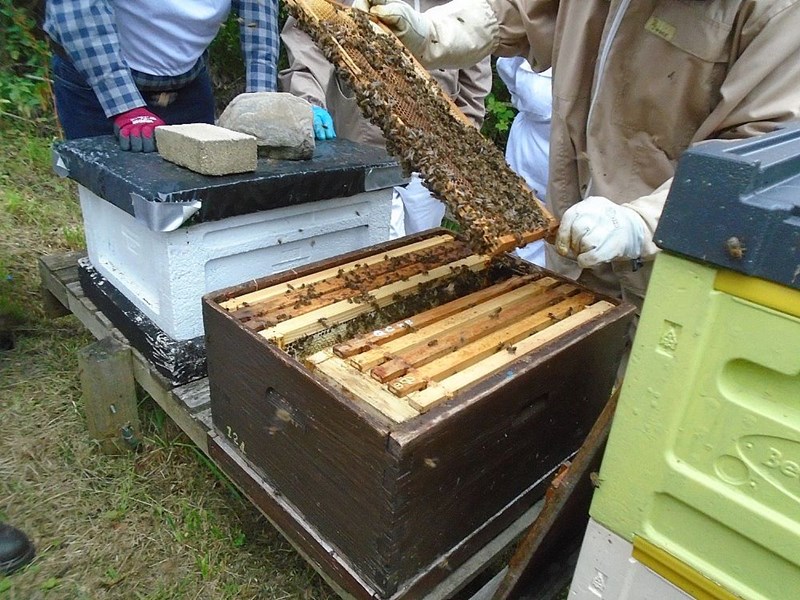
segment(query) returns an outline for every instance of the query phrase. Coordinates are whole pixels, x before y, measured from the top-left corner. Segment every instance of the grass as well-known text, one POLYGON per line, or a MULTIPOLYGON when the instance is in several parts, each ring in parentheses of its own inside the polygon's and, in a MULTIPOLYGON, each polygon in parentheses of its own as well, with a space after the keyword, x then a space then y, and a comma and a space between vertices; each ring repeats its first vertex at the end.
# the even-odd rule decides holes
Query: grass
POLYGON ((37 545, 37 557, 29 567, 7 578, 0 577, 0 600, 69 599, 122 599, 163 600, 193 598, 234 599, 330 599, 336 596, 280 535, 236 492, 150 399, 141 398, 142 444, 138 453, 117 457, 101 455, 87 434, 80 395, 76 352, 94 340, 74 317, 48 320, 41 307, 36 260, 42 255, 80 249, 83 244, 82 222, 74 183, 57 177, 50 168, 51 140, 5 127, 0 130, 0 143, 5 150, 0 157, 0 316, 16 333, 16 348, 0 352, 0 498, 0 518, 23 529, 37 545))

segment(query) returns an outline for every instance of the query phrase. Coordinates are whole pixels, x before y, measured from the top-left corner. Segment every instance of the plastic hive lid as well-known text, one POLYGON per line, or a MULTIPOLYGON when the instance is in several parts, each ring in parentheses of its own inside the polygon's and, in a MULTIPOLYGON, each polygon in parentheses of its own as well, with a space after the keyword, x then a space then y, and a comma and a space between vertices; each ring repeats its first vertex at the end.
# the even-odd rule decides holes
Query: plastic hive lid
POLYGON ((655 242, 660 248, 709 264, 800 289, 800 126, 793 125, 765 135, 741 141, 712 141, 688 150, 680 160, 666 205, 655 234, 655 242))

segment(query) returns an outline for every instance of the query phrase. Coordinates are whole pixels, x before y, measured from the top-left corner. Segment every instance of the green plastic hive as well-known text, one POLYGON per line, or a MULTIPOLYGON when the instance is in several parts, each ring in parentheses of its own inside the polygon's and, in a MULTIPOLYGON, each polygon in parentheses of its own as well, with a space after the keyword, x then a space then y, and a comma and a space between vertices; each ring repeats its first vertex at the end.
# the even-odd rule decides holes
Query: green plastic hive
POLYGON ((595 494, 590 514, 604 526, 632 542, 635 536, 641 536, 742 598, 797 599, 800 593, 800 292, 785 288, 790 302, 793 294, 799 314, 788 314, 715 289, 718 270, 681 258, 662 253, 657 260, 600 475, 600 486, 595 494))

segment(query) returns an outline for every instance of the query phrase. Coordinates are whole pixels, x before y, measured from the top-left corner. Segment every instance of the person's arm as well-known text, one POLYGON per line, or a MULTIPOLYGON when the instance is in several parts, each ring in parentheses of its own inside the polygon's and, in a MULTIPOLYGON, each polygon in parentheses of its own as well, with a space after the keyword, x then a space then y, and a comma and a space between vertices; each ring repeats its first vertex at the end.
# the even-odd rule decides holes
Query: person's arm
POLYGON ((355 0, 354 7, 371 13, 392 30, 415 57, 427 68, 465 68, 492 54, 503 56, 525 55, 541 69, 550 66, 555 23, 559 6, 558 0, 452 0, 421 13, 401 0, 355 0))
POLYGON ((279 72, 279 88, 283 91, 305 99, 314 105, 326 108, 325 90, 331 78, 335 76, 333 66, 324 56, 309 35, 299 28, 294 17, 289 17, 286 22, 280 35, 280 39, 287 53, 288 66, 279 72))
POLYGON ((315 138, 319 140, 334 139, 336 134, 332 116, 328 111, 324 90, 335 75, 333 65, 327 60, 308 34, 299 29, 294 17, 288 17, 280 36, 287 53, 289 67, 281 70, 278 77, 280 89, 306 100, 313 105, 313 123, 315 138))
POLYGON ((278 0, 232 0, 232 7, 240 19, 241 39, 246 71, 246 92, 277 91, 277 67, 279 52, 278 17, 278 0))
POLYGON ((637 199, 636 209, 632 204, 618 204, 603 196, 590 196, 570 207, 563 215, 557 234, 555 247, 559 254, 576 260, 581 269, 616 260, 631 259, 651 260, 658 251, 653 241, 655 227, 668 194, 672 178, 647 196, 637 199))
POLYGON ((413 55, 428 69, 443 68, 466 68, 489 56, 499 43, 499 27, 496 15, 488 0, 453 0, 420 13, 403 0, 356 0, 353 4, 354 8, 370 12, 392 30, 413 55))
POLYGON ((517 96, 514 100, 515 107, 522 112, 532 115, 538 120, 550 122, 552 114, 552 81, 549 69, 543 73, 538 73, 532 70, 527 62, 523 62, 515 74, 517 96))
POLYGON ((503 82, 512 98, 512 102, 515 102, 514 98, 519 93, 517 89, 517 72, 524 60, 520 55, 516 57, 499 57, 495 64, 497 74, 503 82))
POLYGON ((457 74, 459 91, 454 99, 455 103, 470 120, 478 127, 482 125, 485 115, 485 98, 491 90, 492 82, 491 60, 487 57, 474 65, 463 69, 459 69, 457 74))
MULTIPOLYGON (((710 139, 743 139, 771 131, 783 123, 800 119, 800 89, 797 84, 800 79, 800 35, 800 2, 778 4, 764 1, 756 3, 752 10, 742 17, 725 78, 721 85, 718 103, 693 137, 691 144, 695 145, 710 139)), ((564 213, 556 245, 558 251, 565 255, 577 255, 581 267, 623 258, 652 259, 658 251, 653 238, 672 183, 671 177, 652 192, 625 204, 615 205, 605 198, 591 197, 574 205, 564 213)))
POLYGON ((46 5, 46 16, 45 29, 54 41, 62 46, 75 66, 95 92, 106 115, 110 118, 146 105, 134 82, 129 68, 122 58, 117 30, 114 21, 113 7, 110 2, 91 0, 49 0, 46 5))

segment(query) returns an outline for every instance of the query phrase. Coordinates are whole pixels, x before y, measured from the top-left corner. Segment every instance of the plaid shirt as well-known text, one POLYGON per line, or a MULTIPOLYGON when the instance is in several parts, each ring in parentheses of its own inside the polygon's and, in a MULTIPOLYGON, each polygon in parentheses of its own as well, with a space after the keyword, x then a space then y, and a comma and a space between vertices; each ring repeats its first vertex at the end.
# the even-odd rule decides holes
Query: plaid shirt
MULTIPOLYGON (((51 38, 63 47, 79 72, 83 75, 96 94, 107 116, 111 117, 146 104, 136 84, 133 73, 123 60, 115 22, 113 3, 109 0, 47 0, 44 28, 51 38)), ((242 47, 246 64, 246 91, 275 91, 279 47, 278 26, 278 0, 231 0, 231 7, 240 18, 242 47)), ((195 68, 183 76, 163 78, 138 74, 137 79, 141 85, 144 79, 156 90, 171 86, 176 89, 186 84, 199 69, 195 68)))

